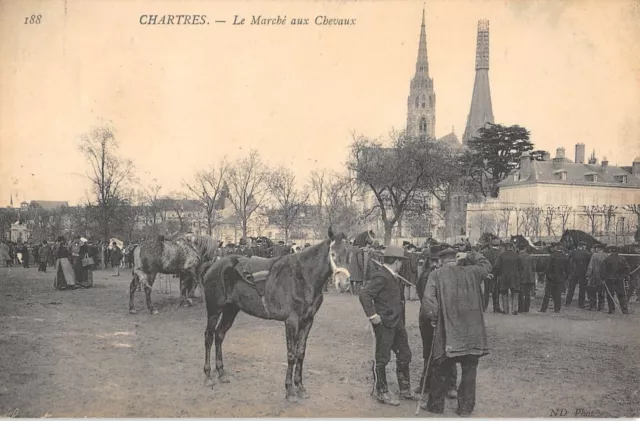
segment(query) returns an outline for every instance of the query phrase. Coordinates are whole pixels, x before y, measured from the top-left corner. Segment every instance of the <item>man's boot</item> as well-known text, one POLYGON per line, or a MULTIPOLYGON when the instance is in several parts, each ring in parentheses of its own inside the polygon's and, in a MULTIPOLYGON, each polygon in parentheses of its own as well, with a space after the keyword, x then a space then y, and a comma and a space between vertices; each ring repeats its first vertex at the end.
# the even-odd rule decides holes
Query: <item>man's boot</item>
POLYGON ((400 402, 393 394, 389 392, 386 379, 386 366, 382 366, 376 365, 375 374, 376 372, 376 397, 379 402, 390 405, 398 406, 400 402))
POLYGON ((508 315, 509 313, 509 307, 508 294, 500 294, 500 296, 502 311, 503 313, 508 315))
POLYGON ((518 314, 519 294, 520 293, 512 293, 511 296, 512 315, 516 315, 518 314))
POLYGON ((420 396, 415 394, 411 389, 410 382, 409 364, 405 363, 399 363, 398 361, 396 371, 399 388, 399 396, 401 399, 412 400, 419 400, 420 396))

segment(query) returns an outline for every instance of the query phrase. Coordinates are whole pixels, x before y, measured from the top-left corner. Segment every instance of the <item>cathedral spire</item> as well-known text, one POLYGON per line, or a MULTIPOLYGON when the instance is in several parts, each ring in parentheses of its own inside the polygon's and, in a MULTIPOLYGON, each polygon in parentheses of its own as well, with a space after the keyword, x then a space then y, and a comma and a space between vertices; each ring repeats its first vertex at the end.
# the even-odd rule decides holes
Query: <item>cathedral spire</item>
POLYGON ((476 72, 471 105, 463 137, 463 144, 467 144, 469 140, 477 136, 480 128, 484 127, 486 123, 494 123, 488 73, 489 69, 489 20, 478 20, 476 63, 475 68, 476 72))
POLYGON ((421 31, 419 41, 419 46, 416 64, 416 75, 422 74, 428 77, 428 63, 427 52, 426 35, 425 12, 425 8, 423 4, 422 22, 421 25, 421 31))

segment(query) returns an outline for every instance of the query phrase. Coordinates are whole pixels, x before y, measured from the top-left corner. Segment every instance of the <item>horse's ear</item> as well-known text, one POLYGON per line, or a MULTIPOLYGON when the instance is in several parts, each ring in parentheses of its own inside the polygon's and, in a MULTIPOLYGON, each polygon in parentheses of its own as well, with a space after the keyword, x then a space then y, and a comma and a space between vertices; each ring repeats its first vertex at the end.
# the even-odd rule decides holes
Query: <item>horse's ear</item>
POLYGON ((328 235, 331 240, 334 240, 334 233, 331 226, 330 226, 328 230, 328 235))

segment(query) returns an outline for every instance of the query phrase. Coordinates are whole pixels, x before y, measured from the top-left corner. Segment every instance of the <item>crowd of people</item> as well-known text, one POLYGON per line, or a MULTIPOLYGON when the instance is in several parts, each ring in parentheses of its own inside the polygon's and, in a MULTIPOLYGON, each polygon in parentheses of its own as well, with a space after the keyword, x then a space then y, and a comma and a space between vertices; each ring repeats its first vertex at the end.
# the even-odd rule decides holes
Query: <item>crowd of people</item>
POLYGON ((476 375, 479 359, 489 353, 484 317, 491 297, 495 313, 510 315, 529 312, 537 281, 544 284, 544 294, 540 312, 546 312, 552 300, 554 312, 561 312, 562 294, 566 292, 565 305, 571 305, 577 286, 579 308, 595 311, 602 311, 607 300, 609 314, 616 311, 616 296, 621 314, 628 314, 628 302, 634 294, 638 279, 638 268, 631 269, 627 260, 619 254, 616 246, 595 245, 592 256, 585 243, 580 243, 576 249, 569 251, 561 244, 553 245, 549 256, 534 256, 525 248, 517 250, 513 243, 503 243, 497 239, 481 249, 466 243, 431 253, 428 246, 421 250, 408 243, 404 247, 371 245, 351 248, 348 265, 353 284, 360 290, 359 297, 365 314, 371 322, 375 335, 375 384, 377 400, 384 404, 399 405, 399 399, 419 400, 422 408, 437 414, 443 413, 445 398, 458 399, 457 414, 469 417, 475 406, 476 375), (411 299, 414 291, 420 302, 419 327, 422 340, 424 367, 419 386, 412 391, 408 368, 412 357, 405 325, 405 299, 411 299), (386 380, 386 369, 392 349, 396 355, 396 373, 398 378, 399 396, 390 393, 386 380), (461 380, 457 385, 457 364, 462 369, 461 380), (625 290, 626 281, 630 287, 625 290))

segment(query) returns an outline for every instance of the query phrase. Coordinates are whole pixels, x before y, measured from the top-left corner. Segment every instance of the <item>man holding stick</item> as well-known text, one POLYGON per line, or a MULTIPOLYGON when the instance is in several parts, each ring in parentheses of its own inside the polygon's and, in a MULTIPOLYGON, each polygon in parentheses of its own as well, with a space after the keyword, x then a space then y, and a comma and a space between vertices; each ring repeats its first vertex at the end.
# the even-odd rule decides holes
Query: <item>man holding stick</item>
POLYGON ((438 253, 443 266, 431 272, 428 279, 421 308, 421 317, 426 317, 436 324, 432 352, 433 374, 428 402, 421 404, 422 408, 434 413, 440 414, 444 412, 445 399, 449 387, 452 365, 460 362, 462 375, 457 397, 458 403, 457 414, 461 416, 470 416, 475 406, 476 373, 479 357, 489 354, 487 338, 483 315, 483 300, 480 287, 481 282, 487 277, 493 267, 481 253, 471 252, 465 255, 450 248, 438 253), (469 263, 465 266, 457 265, 456 254, 459 259, 466 259, 469 263))
POLYGON ((405 313, 403 291, 403 280, 397 274, 406 258, 403 249, 397 246, 389 245, 385 250, 383 257, 384 265, 373 275, 371 280, 361 291, 359 298, 366 315, 372 324, 375 335, 375 383, 377 400, 382 403, 395 406, 399 405, 399 401, 388 389, 386 378, 386 366, 389 362, 392 349, 396 354, 396 371, 400 393, 400 398, 412 400, 420 399, 411 391, 409 367, 412 355, 408 343, 408 337, 405 325, 405 313))

